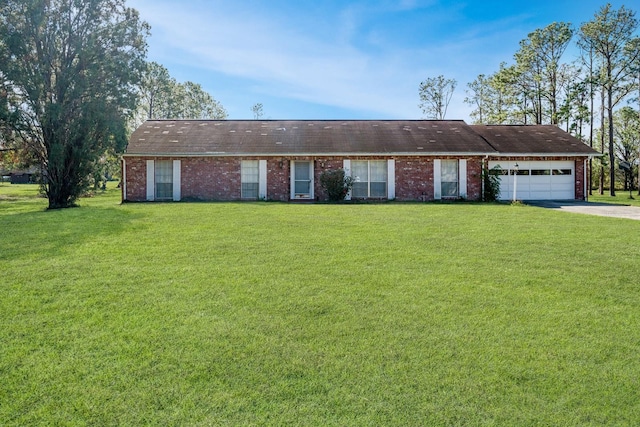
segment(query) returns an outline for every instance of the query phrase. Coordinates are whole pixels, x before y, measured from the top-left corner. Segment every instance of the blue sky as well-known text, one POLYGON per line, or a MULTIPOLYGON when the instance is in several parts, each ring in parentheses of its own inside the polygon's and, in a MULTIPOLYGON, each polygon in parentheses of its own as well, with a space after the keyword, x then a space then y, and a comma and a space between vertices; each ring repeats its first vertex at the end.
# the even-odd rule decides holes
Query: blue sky
MULTIPOLYGON (((534 30, 558 21, 571 22, 576 27, 590 19, 607 2, 589 0, 512 2, 491 0, 450 2, 433 0, 364 1, 280 0, 263 1, 151 0, 128 0, 127 5, 136 8, 153 29, 149 41, 149 59, 163 64, 177 80, 197 82, 225 106, 231 119, 253 119, 251 107, 258 102, 264 104, 264 119, 417 119, 422 117, 418 94, 419 83, 426 78, 440 75, 457 80, 458 84, 446 118, 469 120, 470 107, 464 103, 466 85, 482 73, 491 74, 498 69, 501 62, 511 63, 519 42, 534 30)), ((565 61, 572 61, 577 54, 573 48, 565 54, 565 61)), ((611 1, 613 7, 618 8, 625 3, 611 1)), ((639 13, 638 7, 625 5, 639 13)))

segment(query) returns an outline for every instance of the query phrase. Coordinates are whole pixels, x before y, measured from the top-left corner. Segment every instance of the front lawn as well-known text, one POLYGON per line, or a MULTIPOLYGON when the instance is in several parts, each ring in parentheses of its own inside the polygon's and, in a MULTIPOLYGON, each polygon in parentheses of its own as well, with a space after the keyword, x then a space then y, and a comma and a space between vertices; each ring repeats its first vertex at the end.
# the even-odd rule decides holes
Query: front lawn
POLYGON ((506 204, 400 204, 168 203, 119 205, 118 189, 81 201, 81 208, 46 212, 46 202, 26 187, 9 195, 5 184, 0 187, 0 417, 3 425, 408 425, 575 426, 634 425, 640 418, 640 253, 638 221, 581 215, 506 204))

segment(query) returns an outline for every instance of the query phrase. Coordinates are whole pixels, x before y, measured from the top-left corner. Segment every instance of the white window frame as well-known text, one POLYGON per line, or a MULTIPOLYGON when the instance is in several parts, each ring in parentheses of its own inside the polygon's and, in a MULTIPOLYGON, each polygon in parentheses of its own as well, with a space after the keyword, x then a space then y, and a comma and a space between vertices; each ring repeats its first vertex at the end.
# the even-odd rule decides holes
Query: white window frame
POLYGON ((442 160, 441 167, 441 192, 442 198, 457 198, 459 195, 459 165, 457 160, 453 159, 449 159, 445 160, 442 160), (451 175, 447 181, 445 175, 447 170, 446 165, 455 166, 455 173, 451 175), (453 195, 449 193, 445 195, 445 185, 455 184, 455 191, 453 195), (455 174, 455 181, 451 180, 451 177, 455 174))
POLYGON ((146 200, 150 201, 161 200, 170 200, 177 201, 181 200, 181 161, 179 160, 154 160, 147 160, 146 165, 147 172, 146 181, 146 200), (157 196, 156 161, 171 162, 171 174, 172 194, 168 197, 158 198, 157 196))
MULTIPOLYGON (((384 198, 390 198, 390 186, 389 184, 391 175, 395 176, 395 163, 390 160, 351 160, 349 164, 349 172, 355 183, 361 183, 366 182, 366 194, 365 196, 353 194, 353 187, 351 191, 350 198, 356 198, 360 199, 373 198, 377 199, 384 198), (372 163, 384 163, 385 181, 371 181, 372 163), (354 174, 354 163, 366 163, 367 172, 366 181, 361 177, 354 174), (384 182, 385 186, 384 195, 372 195, 372 184, 378 184, 384 182)), ((393 197, 395 197, 395 184, 393 187, 393 197)))
POLYGON ((260 196, 260 175, 259 160, 241 160, 241 198, 244 199, 257 200, 260 196), (245 191, 245 185, 250 185, 255 186, 255 193, 249 194, 245 191))
POLYGON ((467 159, 434 159, 434 200, 440 200, 443 198, 451 199, 452 198, 467 198, 467 159), (443 182, 442 171, 442 161, 457 161, 457 194, 454 196, 443 196, 442 187, 443 182))

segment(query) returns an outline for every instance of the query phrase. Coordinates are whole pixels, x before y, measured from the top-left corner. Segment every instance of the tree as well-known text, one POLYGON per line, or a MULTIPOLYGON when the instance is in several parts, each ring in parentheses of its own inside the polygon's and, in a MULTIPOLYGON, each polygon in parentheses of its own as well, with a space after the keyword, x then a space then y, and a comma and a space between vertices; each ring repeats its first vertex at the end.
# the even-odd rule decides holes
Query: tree
POLYGON ((140 106, 139 111, 142 118, 140 121, 162 118, 167 118, 171 116, 170 107, 170 95, 173 88, 177 83, 169 74, 168 70, 163 66, 156 62, 147 63, 139 89, 140 99, 140 106))
MULTIPOLYGON (((631 62, 631 71, 635 78, 635 83, 637 91, 637 97, 633 100, 631 102, 635 101, 638 105, 638 112, 640 116, 640 52, 640 38, 636 38, 626 45, 626 53, 629 57, 633 57, 636 59, 631 62)), ((640 145, 638 149, 639 166, 638 167, 638 195, 640 195, 640 145)), ((640 125, 636 130, 638 134, 638 138, 640 139, 640 125)))
POLYGON ((198 84, 189 81, 178 85, 174 90, 174 95, 177 102, 177 108, 175 118, 182 119, 223 119, 227 117, 227 113, 223 106, 216 100, 198 84))
POLYGON ((126 123, 136 105, 136 87, 144 66, 148 25, 140 20, 137 11, 126 7, 123 0, 4 0, 0 16, 0 69, 7 92, 2 101, 8 103, 0 111, 0 126, 27 144, 29 150, 40 162, 43 173, 43 189, 49 201, 49 208, 62 208, 72 206, 89 185, 91 175, 99 157, 109 149, 121 150, 126 144, 126 123))
POLYGON ((565 123, 565 130, 582 140, 584 139, 583 130, 583 125, 591 120, 588 102, 590 93, 588 80, 581 79, 578 70, 570 66, 562 66, 559 80, 564 92, 564 98, 557 111, 558 123, 565 123))
MULTIPOLYGON (((637 162, 640 148, 640 135, 637 133, 640 128, 640 117, 638 112, 629 106, 625 106, 614 113, 615 130, 614 139, 616 156, 619 161, 629 163, 633 170, 633 165, 637 162)), ((625 183, 624 190, 633 189, 633 184, 634 176, 632 172, 625 173, 625 183)))
POLYGON ((253 105, 251 109, 253 113, 255 121, 256 120, 260 120, 263 115, 263 104, 261 103, 257 103, 253 105))
POLYGON ((500 70, 489 77, 489 84, 491 89, 490 93, 492 97, 487 110, 487 124, 515 124, 526 123, 526 112, 521 113, 523 97, 521 95, 522 91, 516 84, 519 78, 519 74, 515 66, 507 66, 504 62, 500 64, 500 70))
POLYGON ((637 59, 638 51, 631 50, 631 56, 626 48, 634 39, 633 35, 638 26, 638 22, 633 11, 627 10, 623 5, 617 10, 613 10, 610 3, 601 8, 592 21, 583 24, 580 29, 583 46, 589 46, 599 57, 603 66, 602 86, 606 93, 606 107, 608 119, 608 133, 610 184, 610 195, 615 197, 615 166, 614 127, 613 114, 615 105, 629 93, 630 87, 627 83, 633 70, 631 66, 637 59))
POLYGON ((542 29, 537 29, 528 35, 527 39, 520 41, 520 49, 515 55, 516 61, 522 73, 528 75, 527 81, 532 82, 530 93, 536 124, 542 124, 544 120, 543 116, 548 116, 550 124, 558 124, 558 93, 560 60, 568 45, 573 35, 573 30, 570 23, 553 23, 542 29))
MULTIPOLYGON (((597 78, 594 71, 595 61, 593 48, 588 42, 585 47, 584 40, 580 39, 578 41, 578 47, 582 50, 582 54, 580 60, 586 66, 588 74, 584 77, 584 81, 588 90, 588 97, 589 101, 588 112, 589 134, 589 145, 592 149, 594 146, 593 139, 595 128, 594 129, 595 115, 594 102, 595 92, 595 88, 597 84, 597 78)), ((593 182, 593 159, 589 157, 588 190, 590 196, 592 194, 593 182)))
POLYGON ((452 79, 446 79, 443 75, 433 78, 428 78, 424 81, 420 83, 419 90, 419 94, 421 102, 419 105, 425 115, 426 118, 431 119, 442 120, 445 118, 448 106, 454 91, 457 84, 456 80, 452 79))
POLYGON ((473 82, 467 84, 467 88, 466 92, 468 96, 465 98, 464 102, 475 107, 475 108, 470 115, 474 124, 484 124, 487 117, 487 112, 490 107, 491 99, 491 88, 489 80, 484 74, 480 74, 473 82))
POLYGON ((223 119, 228 116, 225 108, 198 84, 188 81, 180 84, 175 78, 171 77, 167 69, 158 63, 152 62, 147 64, 139 89, 140 103, 134 125, 134 129, 145 120, 172 119, 223 119))

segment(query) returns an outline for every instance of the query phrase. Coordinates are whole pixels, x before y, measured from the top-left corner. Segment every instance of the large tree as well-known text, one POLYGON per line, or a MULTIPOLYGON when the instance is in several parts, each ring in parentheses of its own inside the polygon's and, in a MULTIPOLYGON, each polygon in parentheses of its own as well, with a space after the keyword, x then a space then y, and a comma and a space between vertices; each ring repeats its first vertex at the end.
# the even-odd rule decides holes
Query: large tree
POLYGON ((184 119, 223 119, 227 117, 227 112, 219 101, 213 98, 209 93, 204 90, 200 84, 188 81, 182 84, 178 84, 174 89, 175 103, 176 109, 175 118, 184 119))
POLYGON ((198 84, 188 81, 180 84, 175 78, 171 77, 168 70, 163 66, 155 62, 149 62, 146 67, 139 89, 140 97, 140 104, 135 119, 134 128, 146 120, 169 119, 223 119, 227 117, 227 113, 224 107, 198 84))
MULTIPOLYGON (((638 162, 639 158, 640 144, 640 135, 637 133, 640 129, 640 119, 639 112, 628 106, 625 106, 614 113, 615 132, 614 136, 615 150, 618 160, 622 162, 626 162, 630 165, 632 170, 634 165, 638 162)), ((633 172, 625 172, 625 190, 629 189, 633 189, 633 183, 634 179, 633 172)))
POLYGON ((615 197, 615 171, 614 122, 613 118, 615 105, 630 93, 631 87, 629 83, 633 73, 632 65, 637 60, 638 50, 628 49, 629 44, 634 43, 634 35, 638 25, 638 21, 635 17, 635 12, 629 10, 622 6, 618 10, 614 10, 610 4, 606 4, 596 14, 593 20, 585 23, 581 27, 581 44, 592 49, 600 59, 603 71, 601 79, 601 83, 606 95, 606 107, 608 122, 608 144, 610 183, 610 195, 615 197))
MULTIPOLYGON (((635 75, 634 83, 637 93, 635 98, 631 102, 635 101, 638 106, 638 113, 640 117, 640 38, 636 38, 626 46, 626 54, 631 57, 635 57, 635 60, 631 62, 631 71, 633 75, 635 75)), ((640 195, 640 145, 638 148, 638 160, 639 164, 638 171, 638 195, 640 195)), ((640 125, 635 129, 640 140, 640 125)))
POLYGON ((421 102, 419 105, 425 115, 426 118, 431 119, 442 120, 445 118, 450 100, 457 84, 456 80, 452 79, 446 79, 443 75, 433 78, 428 78, 419 84, 419 95, 421 102))
POLYGON ((138 113, 139 117, 138 121, 142 122, 145 120, 149 120, 161 118, 168 118, 171 116, 170 107, 170 95, 174 86, 178 84, 170 75, 168 70, 163 66, 156 62, 149 62, 146 67, 140 86, 140 103, 138 113))
POLYGON ((473 82, 467 84, 467 88, 466 92, 468 96, 464 98, 464 102, 476 108, 470 113, 470 115, 474 124, 484 124, 486 123, 488 111, 491 105, 492 99, 492 90, 489 79, 484 74, 480 74, 473 82))
POLYGON ((571 24, 562 22, 555 22, 541 29, 537 29, 528 35, 528 37, 520 42, 520 50, 514 55, 521 72, 526 76, 526 80, 531 85, 529 94, 536 124, 542 124, 546 115, 550 124, 558 124, 559 73, 560 67, 560 60, 572 37, 573 31, 571 24))
POLYGON ((145 63, 147 24, 141 21, 137 12, 125 6, 125 0, 3 0, 0 12, 0 74, 6 89, 0 102, 0 128, 24 142, 41 164, 43 173, 43 188, 49 200, 49 208, 71 207, 91 182, 91 175, 100 157, 110 149, 122 149, 126 143, 126 122, 136 106, 137 85, 145 63))

